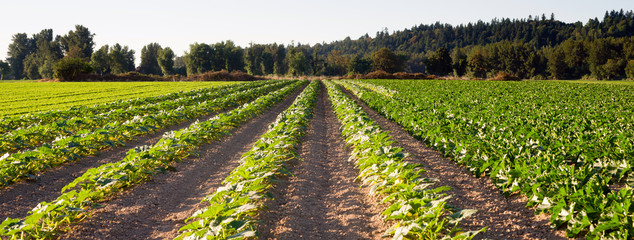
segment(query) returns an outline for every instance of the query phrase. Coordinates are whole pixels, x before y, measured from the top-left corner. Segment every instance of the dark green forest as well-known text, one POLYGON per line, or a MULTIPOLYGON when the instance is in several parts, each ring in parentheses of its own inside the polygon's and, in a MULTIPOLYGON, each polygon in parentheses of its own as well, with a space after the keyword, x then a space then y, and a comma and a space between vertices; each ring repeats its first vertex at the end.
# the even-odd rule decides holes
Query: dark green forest
POLYGON ((170 48, 161 46, 157 43, 150 43, 141 49, 140 66, 135 66, 134 50, 120 44, 100 46, 95 52, 94 34, 81 24, 63 36, 54 36, 52 29, 46 29, 29 37, 25 32, 13 35, 6 62, 0 60, 0 73, 3 78, 32 79, 59 77, 61 68, 81 60, 88 65, 81 69, 101 75, 126 73, 131 71, 156 75, 194 75, 218 70, 242 71, 255 75, 304 76, 343 76, 355 74, 365 74, 373 71, 421 73, 438 76, 474 78, 491 78, 502 73, 522 79, 634 79, 634 11, 614 10, 605 13, 603 19, 590 19, 586 22, 567 23, 556 20, 555 15, 530 16, 525 19, 494 19, 489 22, 480 21, 456 26, 438 23, 427 25, 421 24, 405 30, 390 32, 386 29, 379 31, 373 36, 366 34, 355 40, 348 37, 340 41, 316 44, 251 44, 243 48, 230 41, 211 44, 201 43, 190 44, 189 51, 178 57, 170 48))

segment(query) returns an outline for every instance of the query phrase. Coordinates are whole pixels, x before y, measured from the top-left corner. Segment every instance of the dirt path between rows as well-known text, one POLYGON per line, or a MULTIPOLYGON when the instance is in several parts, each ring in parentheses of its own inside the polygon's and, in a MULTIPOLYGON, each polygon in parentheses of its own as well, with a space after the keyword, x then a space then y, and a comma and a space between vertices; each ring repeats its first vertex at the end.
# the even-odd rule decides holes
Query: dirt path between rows
MULTIPOLYGON (((4 220, 6 217, 17 218, 25 217, 29 211, 43 201, 49 202, 56 199, 60 194, 61 190, 64 186, 83 174, 87 170, 108 163, 116 162, 122 160, 126 155, 129 150, 139 146, 155 144, 162 137, 165 132, 176 130, 186 127, 196 121, 190 120, 159 131, 151 134, 142 136, 125 142, 125 146, 110 148, 102 151, 99 155, 86 157, 78 160, 61 165, 39 174, 39 180, 24 180, 0 189, 0 220, 4 220)), ((202 120, 209 118, 219 113, 215 113, 197 119, 202 120)))
POLYGON ((444 157, 438 152, 428 147, 422 142, 409 135, 402 127, 395 123, 390 121, 370 108, 356 97, 346 91, 347 94, 357 101, 368 115, 383 129, 391 132, 392 139, 396 141, 395 145, 403 148, 406 152, 411 154, 409 161, 423 164, 426 171, 425 176, 438 179, 437 186, 448 186, 453 188, 445 193, 454 196, 447 201, 449 205, 464 209, 478 209, 477 213, 468 218, 461 221, 461 228, 467 230, 477 230, 488 226, 487 232, 478 234, 474 239, 567 239, 564 231, 551 229, 549 225, 549 215, 544 214, 534 215, 534 211, 525 207, 527 202, 524 196, 513 196, 507 199, 503 196, 488 177, 476 178, 464 167, 458 165, 448 158, 444 157))
POLYGON ((184 220, 206 204, 200 202, 205 196, 214 192, 233 169, 238 166, 238 160, 244 152, 248 151, 276 118, 279 113, 289 107, 300 92, 302 88, 294 92, 281 103, 275 105, 257 118, 245 123, 230 136, 219 142, 204 145, 199 150, 200 156, 188 159, 182 162, 173 164, 177 171, 156 175, 148 182, 126 191, 112 201, 105 203, 105 207, 95 211, 92 217, 77 225, 72 227, 71 231, 62 236, 61 239, 171 239, 177 236, 177 230, 184 225, 184 220))
POLYGON ((316 103, 315 113, 299 150, 300 156, 303 161, 295 161, 289 164, 289 170, 294 176, 280 179, 273 192, 274 200, 268 202, 269 210, 262 215, 263 223, 259 227, 260 239, 380 239, 387 227, 380 217, 381 210, 377 205, 377 200, 368 196, 367 189, 359 188, 359 182, 353 182, 359 171, 347 162, 348 156, 339 131, 339 124, 330 105, 325 88, 323 84, 316 103))

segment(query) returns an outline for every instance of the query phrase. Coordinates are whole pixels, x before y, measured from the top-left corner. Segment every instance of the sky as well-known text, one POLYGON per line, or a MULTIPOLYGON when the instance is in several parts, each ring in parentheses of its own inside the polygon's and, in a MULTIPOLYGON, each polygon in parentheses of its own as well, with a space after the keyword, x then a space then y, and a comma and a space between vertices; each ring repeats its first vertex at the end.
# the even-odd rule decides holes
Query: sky
POLYGON ((54 35, 64 35, 78 24, 85 26, 94 34, 95 50, 104 45, 122 44, 136 50, 136 60, 138 65, 141 48, 149 43, 156 42, 162 46, 172 48, 177 55, 183 55, 192 43, 214 43, 230 39, 240 46, 245 47, 252 43, 310 44, 331 42, 349 37, 356 39, 367 33, 373 37, 377 32, 387 28, 390 33, 420 24, 447 23, 454 25, 480 21, 488 22, 495 18, 506 18, 517 19, 544 14, 548 17, 553 13, 558 21, 586 23, 591 17, 602 19, 606 10, 634 10, 634 0, 524 0, 436 0, 432 1, 422 0, 367 0, 361 1, 339 0, 309 1, 277 0, 237 0, 231 1, 175 0, 120 0, 98 1, 74 0, 0 0, 0 59, 6 59, 8 46, 15 33, 26 33, 30 36, 44 29, 53 29, 54 35))

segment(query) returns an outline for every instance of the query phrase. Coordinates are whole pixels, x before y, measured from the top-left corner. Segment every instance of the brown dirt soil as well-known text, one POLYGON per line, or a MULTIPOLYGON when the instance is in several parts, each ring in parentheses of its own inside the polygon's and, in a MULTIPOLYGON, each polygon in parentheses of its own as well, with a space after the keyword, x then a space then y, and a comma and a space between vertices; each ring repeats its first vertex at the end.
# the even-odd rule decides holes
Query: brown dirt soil
POLYGON ((268 125, 274 121, 279 113, 290 106, 302 89, 299 89, 281 103, 275 105, 257 118, 245 123, 230 136, 220 141, 202 146, 199 150, 200 156, 188 159, 182 162, 173 164, 176 171, 156 175, 147 183, 137 186, 122 193, 111 201, 104 203, 104 207, 93 212, 92 217, 77 225, 71 227, 70 231, 60 237, 63 239, 171 239, 177 236, 177 230, 184 225, 184 220, 190 216, 197 210, 205 206, 201 201, 205 196, 214 192, 233 169, 238 166, 238 161, 242 154, 249 150, 252 146, 267 129, 268 125))
POLYGON ((382 209, 377 204, 378 200, 369 197, 367 189, 359 187, 359 182, 353 182, 359 171, 347 162, 348 155, 343 142, 340 137, 339 124, 333 112, 324 87, 322 86, 315 109, 315 113, 299 150, 301 160, 290 163, 289 170, 294 176, 280 179, 273 193, 274 199, 268 202, 269 210, 262 215, 263 223, 259 227, 260 239, 380 239, 387 227, 380 217, 382 209))
POLYGON ((422 142, 409 135, 402 127, 395 123, 390 121, 366 105, 351 94, 347 92, 363 109, 383 129, 391 132, 392 139, 396 141, 395 145, 404 149, 404 151, 411 154, 410 161, 422 164, 427 171, 424 176, 438 179, 437 187, 448 186, 452 188, 444 193, 454 196, 447 201, 449 205, 463 209, 478 209, 477 213, 461 221, 460 228, 467 230, 478 230, 484 227, 488 227, 485 233, 479 233, 474 239, 566 239, 564 230, 554 230, 550 228, 549 221, 550 216, 545 214, 535 215, 534 210, 526 208, 527 198, 517 195, 505 198, 499 191, 488 177, 476 178, 464 167, 458 165, 447 157, 443 157, 440 153, 428 147, 422 142))
MULTIPOLYGON (((124 146, 106 149, 96 156, 91 156, 83 158, 77 161, 67 163, 38 174, 39 179, 35 180, 25 180, 0 189, 0 221, 8 217, 14 218, 25 217, 29 211, 42 201, 49 202, 56 199, 60 194, 61 190, 64 186, 83 174, 87 170, 108 163, 120 161, 124 158, 129 150, 135 147, 154 144, 160 139, 165 132, 177 130, 188 126, 196 120, 191 120, 165 129, 149 135, 145 135, 126 142, 124 146)), ((212 114, 205 117, 199 118, 200 120, 208 118, 216 114, 212 114)))

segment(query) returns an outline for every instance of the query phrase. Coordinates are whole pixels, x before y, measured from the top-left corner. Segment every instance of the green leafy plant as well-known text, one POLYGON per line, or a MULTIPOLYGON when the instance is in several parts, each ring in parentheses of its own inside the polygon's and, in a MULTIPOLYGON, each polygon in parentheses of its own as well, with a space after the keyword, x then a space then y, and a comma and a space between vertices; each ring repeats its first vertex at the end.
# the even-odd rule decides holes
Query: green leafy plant
POLYGON ((478 233, 486 229, 463 232, 458 227, 458 221, 474 213, 476 210, 466 209, 462 210, 446 206, 447 195, 442 193, 447 187, 430 188, 435 182, 431 179, 422 178, 420 174, 425 171, 420 164, 414 164, 404 161, 408 154, 402 152, 402 148, 392 146, 391 138, 388 133, 382 130, 353 100, 348 97, 333 83, 325 80, 332 106, 342 126, 342 135, 345 139, 346 144, 352 148, 351 159, 360 172, 358 178, 366 186, 370 188, 371 195, 383 196, 383 202, 390 205, 383 213, 387 220, 392 222, 393 226, 387 230, 386 235, 392 235, 394 240, 407 239, 470 239, 478 233), (452 210, 456 213, 449 214, 452 210))
POLYGON ((124 159, 118 162, 106 164, 89 170, 62 189, 62 195, 52 202, 42 202, 23 219, 13 219, 9 218, 0 224, 0 236, 6 236, 15 239, 41 239, 52 238, 62 231, 70 224, 80 221, 87 216, 92 208, 100 202, 114 195, 123 189, 128 188, 146 181, 154 174, 165 171, 171 162, 180 161, 191 155, 195 154, 195 150, 201 143, 217 140, 229 134, 229 130, 258 115, 267 108, 280 101, 294 90, 304 83, 296 81, 283 88, 268 94, 228 112, 217 115, 204 122, 196 122, 184 129, 167 133, 155 145, 136 148, 129 151, 124 159))
POLYGON ((242 155, 239 166, 233 170, 223 183, 225 184, 203 200, 209 203, 208 207, 199 210, 186 220, 188 224, 180 229, 183 233, 175 239, 242 239, 256 237, 257 233, 255 225, 257 221, 257 213, 266 207, 263 200, 268 199, 267 193, 274 185, 274 180, 276 176, 288 174, 283 164, 298 157, 296 151, 300 138, 305 132, 307 125, 311 118, 319 87, 318 81, 313 81, 296 99, 290 107, 278 115, 276 121, 269 126, 269 130, 256 142, 251 150, 242 155))
POLYGON ((165 110, 134 116, 134 118, 121 123, 116 122, 110 123, 94 131, 81 131, 69 137, 59 137, 55 141, 32 150, 11 154, 5 154, 0 161, 0 184, 5 186, 22 178, 28 177, 47 169, 69 161, 74 161, 86 156, 95 154, 106 148, 120 145, 124 145, 124 141, 183 121, 229 108, 254 99, 268 92, 279 88, 287 84, 285 81, 236 93, 209 101, 197 102, 187 106, 180 106, 170 111, 165 110))
POLYGON ((402 126, 412 135, 468 168, 477 176, 489 176, 505 195, 522 194, 528 198, 528 207, 535 207, 536 211, 550 213, 552 226, 565 228, 569 237, 605 238, 626 239, 631 238, 634 231, 634 206, 630 203, 634 198, 631 179, 634 145, 631 140, 634 136, 634 112, 627 99, 631 98, 632 87, 626 85, 592 84, 552 82, 521 82, 407 81, 383 81, 377 80, 361 84, 355 81, 345 81, 339 82, 371 107, 402 126), (369 83, 389 88, 399 93, 390 97, 362 88, 369 83))

